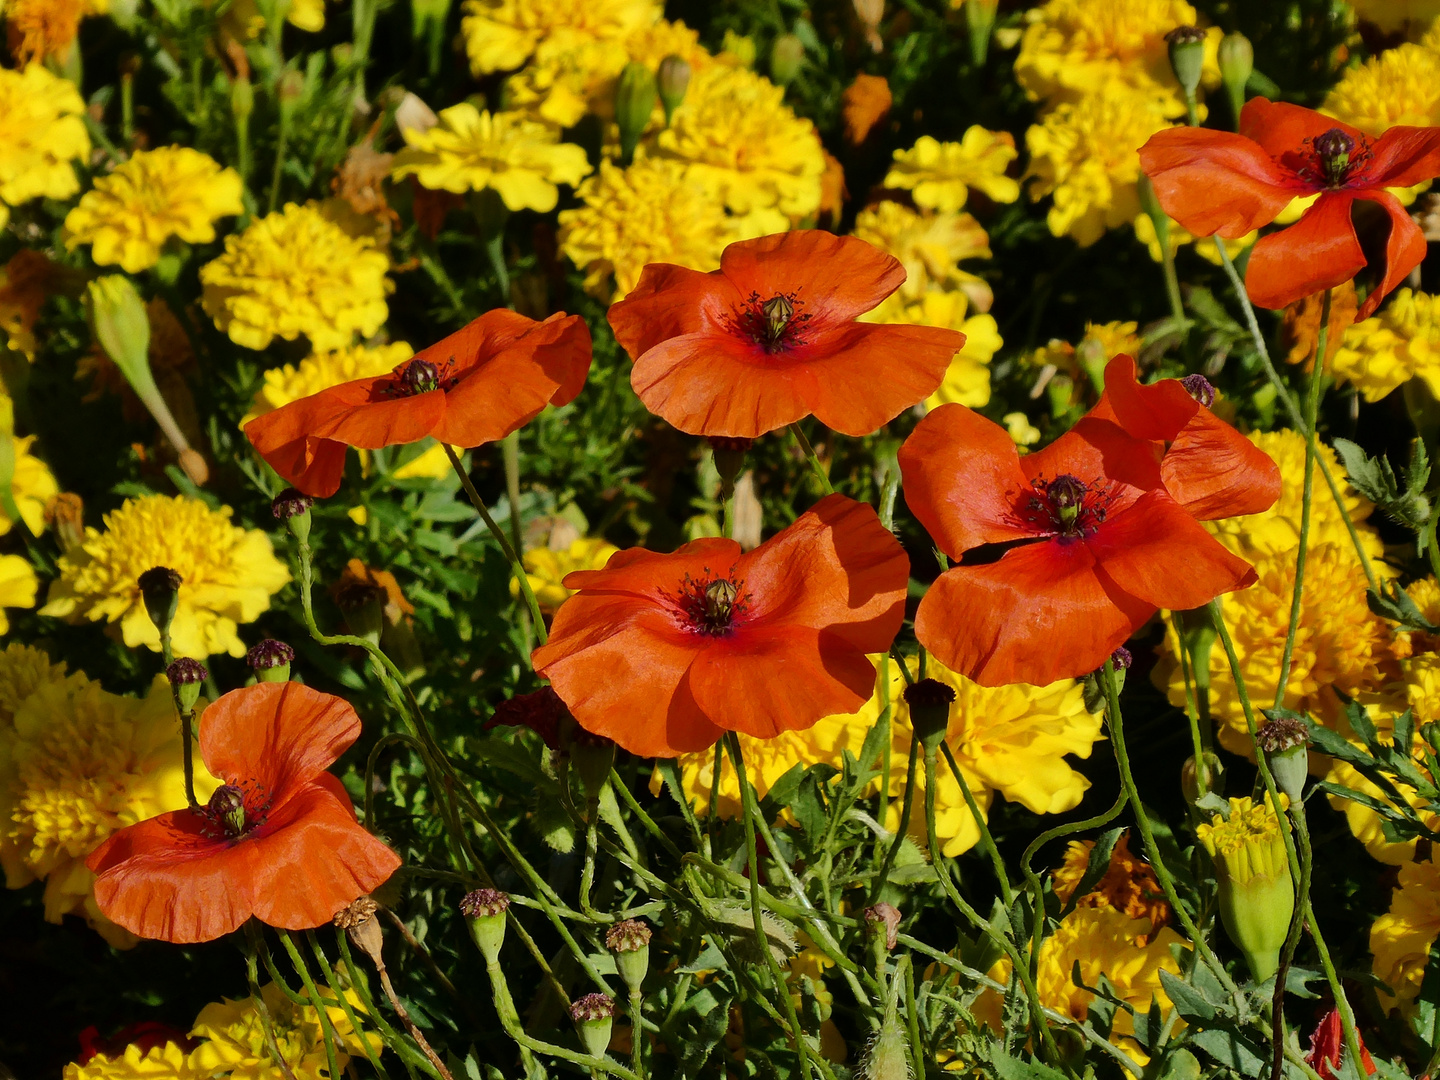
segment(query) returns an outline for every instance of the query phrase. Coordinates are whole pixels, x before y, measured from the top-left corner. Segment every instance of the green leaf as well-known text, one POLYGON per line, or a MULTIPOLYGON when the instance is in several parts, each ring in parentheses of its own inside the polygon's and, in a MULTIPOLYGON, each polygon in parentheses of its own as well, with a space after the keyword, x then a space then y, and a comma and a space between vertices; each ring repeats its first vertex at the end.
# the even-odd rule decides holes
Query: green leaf
POLYGON ((1335 438, 1332 442, 1332 446, 1343 463, 1352 487, 1377 504, 1382 504, 1397 498, 1399 493, 1393 472, 1385 458, 1371 459, 1361 447, 1347 439, 1335 438))
POLYGON ((1158 1080, 1200 1080, 1201 1073, 1199 1061, 1191 1052, 1181 1046, 1165 1056, 1158 1075, 1158 1080))
POLYGON ((1383 583, 1380 592, 1373 589, 1366 590, 1367 604, 1372 613, 1408 628, 1432 633, 1440 632, 1440 628, 1426 618, 1413 600, 1397 582, 1383 583))
POLYGON ((992 1048, 991 1063, 999 1080, 1065 1080, 1063 1072, 1032 1059, 1028 1060, 1011 1055, 997 1043, 992 1048))
POLYGON ((1162 968, 1159 974, 1162 987, 1171 1000, 1180 1016, 1188 1021, 1210 1021, 1216 1017, 1216 1009, 1199 990, 1162 968))
POLYGON ((1189 1042, 1199 1047, 1219 1063, 1228 1067, 1243 1076, 1261 1076, 1268 1070, 1269 1063, 1256 1045, 1233 1029, 1227 1026, 1211 1028, 1193 1033, 1189 1042))
POLYGON ((1098 837, 1090 853, 1084 873, 1059 917, 1063 918, 1073 910, 1080 899, 1084 897, 1104 875, 1108 869, 1114 849, 1124 831, 1123 826, 1107 830, 1098 837))

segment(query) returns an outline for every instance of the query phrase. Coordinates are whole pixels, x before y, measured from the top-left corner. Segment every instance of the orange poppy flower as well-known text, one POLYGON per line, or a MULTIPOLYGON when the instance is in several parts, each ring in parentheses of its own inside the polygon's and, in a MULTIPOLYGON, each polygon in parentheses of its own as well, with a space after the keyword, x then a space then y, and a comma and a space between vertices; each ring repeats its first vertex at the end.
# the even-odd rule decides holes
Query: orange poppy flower
POLYGON ((909 569, 906 554, 869 505, 831 494, 777 535, 747 554, 731 539, 696 540, 667 555, 634 548, 613 555, 603 570, 573 572, 564 579, 566 587, 577 591, 558 609, 549 640, 531 656, 537 674, 547 679, 581 726, 641 756, 671 756, 708 747, 727 729, 763 738, 812 725, 825 716, 857 710, 873 692, 875 670, 867 654, 887 651, 901 627, 909 569))
POLYGON ((590 331, 579 316, 554 315, 541 323, 509 310, 498 309, 480 316, 462 329, 419 353, 387 375, 357 379, 319 392, 256 418, 244 430, 262 457, 292 486, 310 496, 328 497, 340 488, 347 446, 366 449, 416 442, 426 437, 468 448, 499 440, 537 416, 547 403, 562 405, 574 399, 584 386, 591 360, 590 331))
POLYGON ((86 865, 96 873, 95 898, 105 916, 141 937, 183 943, 209 941, 236 929, 252 916, 281 929, 308 929, 328 922, 338 910, 382 884, 400 865, 399 856, 357 823, 350 797, 338 779, 324 770, 359 737, 361 722, 349 703, 293 682, 260 683, 226 694, 206 708, 200 719, 199 748, 207 769, 225 782, 202 808, 170 811, 115 832, 90 855, 86 865))
POLYGON ((618 341, 635 361, 630 382, 646 408, 684 432, 706 436, 754 438, 812 414, 831 429, 852 436, 868 435, 936 390, 966 337, 957 331, 927 326, 865 324, 855 320, 894 292, 907 276, 900 262, 863 241, 816 230, 799 230, 731 244, 723 251, 720 269, 706 274, 671 264, 647 264, 634 291, 610 308, 608 318, 618 341))
POLYGON ((1361 307, 1356 319, 1365 319, 1426 255, 1423 232, 1387 188, 1410 187, 1440 175, 1440 128, 1392 127, 1376 140, 1333 118, 1294 105, 1255 98, 1242 109, 1240 133, 1179 126, 1156 133, 1138 152, 1163 209, 1193 235, 1237 238, 1273 221, 1296 197, 1320 196, 1295 223, 1260 240, 1249 255, 1246 289, 1255 305, 1274 310, 1352 279, 1367 263, 1350 217, 1356 199, 1377 203, 1389 216, 1390 228, 1381 280, 1361 307))
POLYGON ((1107 400, 1047 448, 1021 458, 1005 429, 960 405, 944 405, 928 414, 898 452, 907 505, 954 564, 933 583, 916 612, 915 635, 943 664, 986 686, 1023 682, 1040 685, 1094 671, 1160 608, 1190 609, 1257 580, 1252 568, 1220 545, 1195 519, 1259 511, 1279 497, 1278 474, 1272 461, 1261 465, 1247 441, 1194 400, 1184 408, 1175 394, 1189 396, 1177 381, 1138 388, 1129 357, 1120 357, 1107 368, 1107 400))

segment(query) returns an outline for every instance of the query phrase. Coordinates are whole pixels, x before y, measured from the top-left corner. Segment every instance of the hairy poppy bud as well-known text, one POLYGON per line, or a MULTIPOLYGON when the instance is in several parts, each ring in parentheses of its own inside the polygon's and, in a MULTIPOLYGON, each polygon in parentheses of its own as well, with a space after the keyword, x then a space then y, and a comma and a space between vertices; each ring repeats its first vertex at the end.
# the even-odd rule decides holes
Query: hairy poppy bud
POLYGON ((956 698, 955 690, 945 684, 933 679, 924 679, 906 687, 903 696, 909 708, 912 728, 927 753, 936 752, 948 729, 950 707, 956 698))
POLYGON ((460 902, 461 913, 466 917, 472 938, 486 959, 487 964, 498 963, 498 956, 504 940, 506 925, 506 913, 510 903, 509 895, 491 888, 482 888, 466 894, 460 902))
POLYGON ((167 633, 178 605, 178 590, 184 581, 176 570, 165 567, 153 567, 139 575, 137 582, 145 608, 151 620, 162 635, 167 633))
POLYGON ((898 936, 898 926, 902 913, 890 903, 881 902, 864 909, 863 916, 869 933, 877 935, 883 933, 886 950, 894 950, 898 936))
MULTIPOLYGON (((1102 712, 1107 704, 1107 695, 1103 681, 1104 673, 1102 669, 1087 675, 1083 681, 1083 698, 1086 709, 1092 713, 1102 712)), ((1112 652, 1110 659, 1118 695, 1124 686, 1127 672, 1133 662, 1133 656, 1127 648, 1121 646, 1112 652)))
POLYGON ((615 1009, 613 999, 603 993, 589 993, 576 1000, 571 1007, 571 1016, 576 1025, 587 1053, 593 1057, 603 1057, 609 1045, 615 1009))
POLYGON ((1302 720, 1295 716, 1281 715, 1266 720, 1257 727, 1256 741, 1264 754, 1277 786, 1291 801, 1301 799, 1305 782, 1308 777, 1308 730, 1302 720))
POLYGON ((1253 70, 1254 51, 1250 40, 1242 34, 1236 32, 1225 35, 1218 46, 1218 60, 1223 84, 1229 97, 1236 123, 1244 104, 1246 87, 1253 70))
POLYGON ((898 1017, 898 1001, 902 979, 898 978, 891 979, 880 1026, 866 1049, 859 1075, 864 1080, 910 1080, 911 1076, 905 1031, 898 1017))
POLYGON ((670 123, 674 112, 682 102, 687 91, 692 71, 690 64, 678 55, 671 55, 664 58, 659 65, 657 76, 657 92, 664 109, 667 127, 670 123))
POLYGON ((610 926, 605 938, 607 948, 613 953, 617 970, 623 980, 632 993, 639 993, 649 968, 649 945, 652 935, 650 928, 641 920, 627 919, 610 926))
POLYGON ((1200 83, 1203 71, 1206 33, 1196 26, 1180 26, 1165 35, 1172 69, 1187 98, 1193 97, 1200 83))
POLYGON ((1223 925, 1232 941, 1243 953, 1255 979, 1262 983, 1278 970, 1280 950, 1286 938, 1294 908, 1294 888, 1278 815, 1268 801, 1257 805, 1249 797, 1229 800, 1229 816, 1218 815, 1197 829, 1197 837, 1213 858, 1220 887, 1220 908, 1223 925))
POLYGON ((272 500, 271 508, 273 517, 286 523, 292 534, 302 544, 308 542, 311 520, 310 510, 314 502, 313 498, 293 488, 283 491, 272 500))
POLYGON ((772 46, 770 57, 770 68, 772 81, 783 87, 787 86, 797 78, 801 71, 805 61, 805 45, 793 32, 778 36, 772 46))
POLYGON ((208 676, 208 670, 198 661, 188 658, 178 658, 166 668, 165 673, 168 680, 175 689, 182 710, 188 712, 192 710, 198 699, 202 683, 208 676))
POLYGON ((631 61, 622 71, 617 84, 615 96, 615 116, 619 128, 622 164, 629 164, 633 159, 635 149, 648 124, 657 99, 657 89, 655 75, 646 65, 631 61))
POLYGON ((261 682, 287 682, 290 675, 290 667, 295 655, 294 649, 287 644, 274 639, 267 638, 258 643, 247 652, 246 662, 255 673, 257 680, 261 682))
POLYGON ((714 464, 721 481, 721 497, 728 500, 734 494, 734 485, 743 470, 746 453, 753 444, 754 439, 713 436, 708 439, 712 448, 714 464))

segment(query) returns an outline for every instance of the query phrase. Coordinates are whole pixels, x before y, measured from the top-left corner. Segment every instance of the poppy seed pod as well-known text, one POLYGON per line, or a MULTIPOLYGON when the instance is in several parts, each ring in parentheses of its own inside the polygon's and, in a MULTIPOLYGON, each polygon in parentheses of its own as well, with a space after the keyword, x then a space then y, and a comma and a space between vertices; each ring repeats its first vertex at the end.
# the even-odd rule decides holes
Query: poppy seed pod
POLYGON ((187 712, 193 710, 199 696, 201 685, 208 676, 208 670, 198 661, 188 658, 178 658, 167 667, 165 673, 168 680, 175 689, 181 709, 187 712))
POLYGON ((183 582, 181 575, 173 569, 156 566, 140 574, 137 582, 148 616, 162 635, 167 633, 178 606, 178 590, 183 582))
POLYGON ((674 112, 683 101, 690 81, 692 71, 690 64, 680 56, 671 55, 664 58, 659 65, 657 76, 657 92, 664 109, 667 127, 670 123, 674 112))
POLYGON ((571 1007, 571 1014, 588 1054, 593 1057, 603 1057, 609 1045, 615 1009, 613 999, 603 993, 590 993, 576 1000, 571 1007))
POLYGON ((1230 798, 1228 816, 1216 815, 1209 824, 1199 825, 1196 836, 1213 858, 1220 889, 1221 920, 1232 942, 1241 950, 1256 982, 1264 982, 1277 972, 1280 952, 1286 938, 1294 908, 1294 888, 1278 815, 1269 803, 1257 804, 1248 798, 1230 798))
POLYGON ((295 655, 294 649, 287 644, 273 639, 264 639, 249 650, 246 656, 246 662, 255 673, 257 680, 261 682, 287 682, 290 675, 290 667, 295 655))
POLYGON ((605 939, 607 948, 613 953, 617 970, 626 985, 632 993, 639 993, 649 968, 649 945, 652 935, 650 928, 641 920, 627 919, 615 924, 607 931, 605 939))
POLYGON ((506 913, 510 903, 509 895, 493 888, 482 888, 466 894, 460 902, 460 910, 467 920, 471 936, 489 964, 497 963, 500 950, 503 944, 506 927, 506 913))
POLYGON ((310 496, 303 494, 292 487, 283 491, 272 500, 272 514, 278 520, 284 521, 294 537, 302 544, 307 543, 311 524, 310 510, 314 501, 310 496))
POLYGON ((1205 32, 1196 26, 1180 26, 1165 35, 1172 69, 1187 98, 1193 97, 1201 81, 1205 56, 1205 32))
POLYGON ((657 100, 657 86, 654 73, 646 65, 631 61, 622 71, 616 86, 615 101, 615 116, 619 128, 622 164, 628 164, 633 158, 635 149, 648 124, 657 100))
POLYGON ((1299 800, 1302 796, 1305 782, 1308 777, 1308 730, 1300 718, 1288 715, 1279 715, 1266 720, 1257 727, 1256 742, 1264 754, 1277 786, 1291 801, 1299 800))
POLYGON ((945 737, 948 728, 950 708, 957 697, 954 689, 934 679, 927 678, 907 686, 904 692, 904 700, 909 708, 912 727, 928 755, 935 753, 945 737))

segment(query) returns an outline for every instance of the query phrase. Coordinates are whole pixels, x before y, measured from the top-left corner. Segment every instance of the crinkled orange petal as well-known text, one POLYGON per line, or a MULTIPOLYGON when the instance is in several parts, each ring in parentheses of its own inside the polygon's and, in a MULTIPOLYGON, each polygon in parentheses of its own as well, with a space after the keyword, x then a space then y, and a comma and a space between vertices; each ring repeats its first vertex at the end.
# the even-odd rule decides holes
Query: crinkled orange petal
POLYGON ((1358 193, 1358 198, 1378 204, 1386 211, 1390 219, 1390 232, 1386 246, 1385 265, 1381 281, 1372 290, 1357 310, 1356 321, 1364 320, 1371 316, 1385 297, 1402 283, 1406 278, 1426 257, 1428 246, 1423 232, 1410 215, 1394 196, 1383 190, 1358 193))
POLYGON ((906 505, 943 552, 956 560, 966 551, 984 544, 999 543, 1033 536, 1035 529, 1016 519, 1015 506, 1029 493, 1029 480, 1021 469, 1018 451, 1005 429, 963 405, 944 404, 927 413, 898 452, 906 505))
POLYGON ((1149 176, 1158 199, 1167 214, 1196 236, 1207 236, 1217 233, 1226 238, 1238 238, 1274 220, 1295 196, 1313 191, 1255 142, 1241 135, 1201 128, 1177 127, 1157 132, 1139 151, 1142 170, 1149 176))
POLYGON ((267 925, 290 930, 308 929, 328 923, 339 910, 383 884, 402 865, 397 854, 357 823, 350 797, 336 777, 324 772, 270 814, 262 835, 238 844, 254 846, 253 905, 254 915, 267 925))
POLYGON ((416 442, 433 434, 446 413, 446 395, 440 389, 412 395, 400 395, 394 391, 394 381, 391 375, 361 379, 342 384, 285 406, 275 412, 291 409, 308 420, 307 434, 340 442, 360 449, 373 449, 416 442))
POLYGON ((1366 263, 1351 220, 1352 193, 1326 191, 1295 224, 1260 239, 1250 253, 1245 276, 1247 292, 1254 305, 1277 311, 1305 297, 1350 280, 1366 263))
POLYGON ((1129 510, 1105 522, 1096 534, 1083 541, 1097 559, 1100 572, 1126 593, 1157 608, 1184 609, 1198 608, 1220 595, 1253 584, 1257 578, 1251 566, 1228 551, 1162 489, 1144 493, 1129 510))
POLYGON ((1371 147, 1372 160, 1364 166, 1363 179, 1374 187, 1411 187, 1440 175, 1440 128, 1397 126, 1387 130, 1371 147))
POLYGON ((361 722, 353 707, 341 698, 314 690, 298 682, 259 683, 229 692, 207 706, 199 720, 199 744, 201 756, 210 772, 230 783, 258 782, 277 806, 292 791, 323 773, 360 736, 361 722))
POLYGON ((721 270, 742 298, 755 294, 763 301, 777 295, 792 297, 802 305, 798 310, 811 316, 810 328, 820 332, 849 322, 875 307, 904 283, 907 275, 900 261, 864 241, 819 230, 794 230, 730 244, 722 253, 721 270))
POLYGON ((721 271, 702 272, 671 264, 647 264, 636 286, 626 297, 609 308, 607 317, 617 340, 634 361, 661 342, 683 335, 701 333, 724 333, 736 310, 745 298, 721 271))
POLYGON ((810 410, 827 428, 858 438, 873 433, 907 409, 926 399, 939 388, 954 356, 965 345, 965 334, 941 327, 853 323, 792 354, 795 363, 804 363, 813 375, 814 392, 809 401, 810 410))
POLYGON ((613 554, 602 569, 572 571, 562 580, 565 587, 573 591, 583 590, 595 594, 622 594, 653 599, 666 590, 673 596, 675 586, 687 575, 696 580, 712 575, 725 576, 738 565, 742 554, 740 545, 735 540, 717 537, 706 537, 687 543, 672 553, 659 553, 640 548, 624 549, 613 554))
POLYGON ((1297 105, 1257 97, 1248 101, 1241 111, 1240 135, 1259 144, 1266 154, 1284 163, 1287 155, 1309 154, 1303 147, 1305 142, 1336 128, 1360 143, 1368 138, 1361 131, 1334 118, 1297 105))
POLYGON ((994 563, 953 567, 931 584, 916 613, 915 636, 941 663, 986 687, 1024 682, 1044 686, 1059 679, 1081 676, 1096 669, 1156 611, 1154 607, 1101 580, 1093 554, 1083 542, 1048 540, 1016 547, 994 563))
POLYGON ((1069 474, 1087 483, 1101 483, 1107 488, 1109 513, 1116 513, 1129 506, 1141 493, 1162 485, 1159 464, 1163 447, 1153 441, 1135 438, 1117 423, 1092 415, 1083 417, 1050 445, 1020 459, 1020 466, 1027 479, 1027 484, 1044 482, 1069 474))
POLYGON ((273 412, 255 418, 245 428, 245 433, 263 459, 292 487, 313 497, 326 498, 337 492, 343 479, 347 445, 327 439, 319 439, 304 433, 292 417, 281 417, 275 421, 264 423, 277 414, 273 412))

